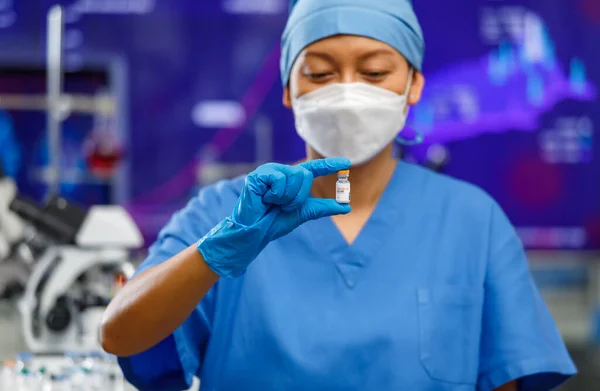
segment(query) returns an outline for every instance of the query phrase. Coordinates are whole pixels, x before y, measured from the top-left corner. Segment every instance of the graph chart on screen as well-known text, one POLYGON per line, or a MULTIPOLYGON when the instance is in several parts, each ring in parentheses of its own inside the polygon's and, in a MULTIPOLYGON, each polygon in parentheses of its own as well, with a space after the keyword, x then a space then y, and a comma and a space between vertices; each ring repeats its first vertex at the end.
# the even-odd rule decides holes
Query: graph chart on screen
POLYGON ((596 97, 596 88, 586 77, 585 66, 579 57, 571 59, 569 69, 563 71, 556 56, 552 41, 543 23, 539 18, 529 17, 526 35, 520 43, 503 42, 487 56, 476 60, 464 62, 427 76, 427 85, 421 102, 413 110, 411 120, 414 126, 426 134, 428 143, 441 143, 475 137, 485 133, 513 131, 537 131, 540 127, 539 117, 564 100, 593 101, 596 97))
POLYGON ((556 39, 551 35, 549 27, 540 15, 522 6, 482 7, 479 29, 481 42, 488 48, 488 53, 478 58, 460 60, 425 76, 428 82, 422 100, 413 110, 411 120, 413 127, 425 133, 425 145, 409 150, 409 157, 417 161, 430 161, 433 151, 444 151, 445 172, 483 187, 500 203, 516 226, 525 246, 535 249, 591 249, 600 245, 599 229, 600 211, 597 200, 598 186, 592 186, 598 173, 593 162, 597 144, 595 135, 597 86, 582 55, 559 56, 556 39))

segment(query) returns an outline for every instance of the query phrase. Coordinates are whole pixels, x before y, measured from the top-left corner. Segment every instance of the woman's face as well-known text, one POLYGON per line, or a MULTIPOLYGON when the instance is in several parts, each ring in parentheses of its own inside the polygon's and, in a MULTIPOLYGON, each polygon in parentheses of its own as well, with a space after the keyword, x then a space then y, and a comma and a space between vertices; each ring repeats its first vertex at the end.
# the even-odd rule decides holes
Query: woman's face
MULTIPOLYGON (((284 90, 283 103, 286 107, 291 108, 291 97, 296 98, 322 87, 334 83, 344 83, 359 82, 371 84, 401 94, 405 93, 409 71, 408 61, 391 46, 376 40, 364 37, 348 35, 338 35, 318 41, 306 47, 297 58, 291 71, 289 84, 284 90)), ((420 72, 414 72, 408 100, 409 105, 415 105, 420 99, 425 80, 420 72)))

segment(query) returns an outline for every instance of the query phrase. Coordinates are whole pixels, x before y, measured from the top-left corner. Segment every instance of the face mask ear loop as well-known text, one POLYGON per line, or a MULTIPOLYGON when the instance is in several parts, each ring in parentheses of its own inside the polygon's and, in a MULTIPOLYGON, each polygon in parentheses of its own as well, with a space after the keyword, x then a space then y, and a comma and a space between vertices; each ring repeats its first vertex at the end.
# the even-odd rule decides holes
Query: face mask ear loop
POLYGON ((407 84, 405 88, 405 90, 403 94, 405 96, 408 98, 408 95, 412 86, 413 76, 414 72, 414 68, 413 67, 409 67, 408 77, 407 80, 407 84))
POLYGON ((413 76, 414 68, 410 67, 409 66, 409 71, 408 75, 407 84, 403 95, 405 98, 405 102, 404 114, 406 115, 408 111, 409 107, 408 101, 411 87, 412 87, 413 76))
MULTIPOLYGON (((408 146, 421 144, 424 140, 424 136, 422 132, 418 131, 414 128, 411 127, 416 134, 415 140, 409 140, 402 138, 398 135, 395 139, 396 142, 401 145, 408 146)), ((406 98, 406 104, 404 109, 405 115, 409 107, 408 102, 408 98, 410 93, 410 89, 412 85, 412 83, 414 68, 410 67, 409 72, 407 85, 404 94, 406 98)))

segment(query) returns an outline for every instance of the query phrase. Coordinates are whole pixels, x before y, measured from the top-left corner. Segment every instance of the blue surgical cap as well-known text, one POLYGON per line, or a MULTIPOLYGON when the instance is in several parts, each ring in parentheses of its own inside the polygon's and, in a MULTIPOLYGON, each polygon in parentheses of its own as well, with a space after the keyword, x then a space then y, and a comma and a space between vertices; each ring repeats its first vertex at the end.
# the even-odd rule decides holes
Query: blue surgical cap
POLYGON ((363 36, 375 39, 390 45, 403 55, 414 68, 421 71, 424 53, 424 43, 423 34, 410 0, 292 0, 291 11, 282 37, 281 74, 283 86, 287 85, 292 66, 297 57, 304 48, 312 43, 327 37, 342 34, 363 36))

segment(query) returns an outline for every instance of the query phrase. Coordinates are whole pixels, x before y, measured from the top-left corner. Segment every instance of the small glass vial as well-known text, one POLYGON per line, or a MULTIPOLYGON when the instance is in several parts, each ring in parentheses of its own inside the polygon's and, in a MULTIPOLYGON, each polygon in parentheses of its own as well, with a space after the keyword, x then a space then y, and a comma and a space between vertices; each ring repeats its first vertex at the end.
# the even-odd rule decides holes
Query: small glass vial
POLYGON ((338 179, 336 183, 336 201, 342 204, 346 204, 350 203, 350 185, 349 178, 350 170, 342 170, 337 173, 337 177, 338 179))

